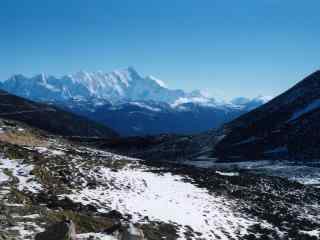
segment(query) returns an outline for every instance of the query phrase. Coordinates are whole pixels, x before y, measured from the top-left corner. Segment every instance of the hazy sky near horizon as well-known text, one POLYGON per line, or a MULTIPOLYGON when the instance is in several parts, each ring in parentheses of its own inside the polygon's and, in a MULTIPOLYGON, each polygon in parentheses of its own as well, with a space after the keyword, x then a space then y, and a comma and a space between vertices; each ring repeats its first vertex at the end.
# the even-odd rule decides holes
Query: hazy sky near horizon
POLYGON ((186 90, 203 89, 214 95, 219 94, 230 98, 236 96, 246 96, 251 97, 259 95, 275 96, 315 70, 319 69, 320 43, 320 0, 300 1, 294 0, 149 0, 6 0, 0 0, 0 78, 5 79, 16 73, 22 73, 29 76, 42 72, 50 74, 63 75, 81 70, 94 71, 101 70, 106 72, 133 65, 137 71, 145 75, 152 75, 164 81, 171 88, 181 88, 186 90))

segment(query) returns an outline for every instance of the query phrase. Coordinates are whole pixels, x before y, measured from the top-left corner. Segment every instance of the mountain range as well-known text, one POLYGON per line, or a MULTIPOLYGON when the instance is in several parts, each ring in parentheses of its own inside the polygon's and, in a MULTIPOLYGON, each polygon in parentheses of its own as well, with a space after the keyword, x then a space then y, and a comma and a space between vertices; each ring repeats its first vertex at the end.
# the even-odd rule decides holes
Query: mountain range
POLYGON ((11 93, 34 101, 48 103, 98 122, 113 129, 124 136, 161 134, 162 133, 191 134, 215 128, 259 106, 267 101, 263 96, 252 99, 240 97, 229 102, 219 101, 204 94, 198 90, 189 93, 182 90, 174 90, 167 88, 164 82, 152 76, 143 77, 134 68, 130 67, 125 69, 106 73, 100 71, 91 73, 82 71, 74 74, 57 77, 42 74, 29 78, 22 75, 15 75, 0 84, 0 88, 11 93))

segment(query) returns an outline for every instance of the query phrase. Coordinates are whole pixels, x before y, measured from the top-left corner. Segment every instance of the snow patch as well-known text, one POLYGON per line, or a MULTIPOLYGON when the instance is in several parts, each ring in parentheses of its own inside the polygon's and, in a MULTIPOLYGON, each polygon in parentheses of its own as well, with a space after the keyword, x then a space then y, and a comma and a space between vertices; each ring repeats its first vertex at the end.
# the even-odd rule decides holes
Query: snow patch
POLYGON ((238 142, 232 145, 240 145, 250 143, 255 141, 259 139, 258 138, 253 136, 251 137, 249 137, 249 138, 242 141, 238 142))
POLYGON ((269 150, 268 150, 263 153, 268 154, 275 154, 284 153, 288 152, 288 150, 286 146, 282 146, 284 147, 279 147, 269 150))
POLYGON ((302 233, 308 235, 312 237, 319 237, 320 235, 320 230, 305 231, 301 230, 300 229, 300 233, 302 233))
POLYGON ((156 112, 160 112, 162 110, 159 108, 153 107, 141 102, 130 102, 131 105, 134 105, 139 107, 142 108, 152 111, 156 112))
POLYGON ((180 176, 174 175, 167 173, 161 175, 129 167, 115 172, 107 168, 100 167, 89 170, 81 169, 82 173, 95 179, 99 183, 96 189, 86 187, 67 196, 74 201, 86 204, 96 204, 101 211, 106 212, 114 208, 124 214, 131 214, 133 222, 144 222, 145 217, 151 220, 177 224, 180 229, 181 239, 184 239, 182 233, 187 231, 187 226, 189 226, 195 231, 202 233, 202 238, 207 239, 214 239, 218 237, 225 239, 236 238, 236 236, 246 234, 248 227, 256 222, 239 212, 235 211, 235 203, 220 196, 216 196, 211 194, 206 190, 187 182, 180 176))
POLYGON ((107 235, 100 233, 85 233, 81 234, 77 234, 77 239, 82 240, 92 239, 93 240, 116 240, 118 239, 113 236, 107 235))
MULTIPOLYGON (((65 152, 61 150, 54 149, 50 149, 46 147, 34 147, 33 150, 36 150, 38 153, 43 154, 45 153, 46 154, 59 156, 60 155, 65 155, 65 152)), ((31 148, 26 148, 29 149, 33 149, 31 148)))
POLYGON ((291 121, 295 120, 303 115, 319 108, 320 108, 320 99, 317 99, 315 100, 302 109, 301 108, 298 112, 297 110, 288 121, 291 121))
MULTIPOLYGON (((4 170, 5 170, 9 171, 12 175, 12 176, 17 178, 18 180, 17 186, 20 191, 24 190, 25 189, 32 192, 37 192, 42 189, 42 187, 39 183, 34 180, 32 175, 30 173, 33 169, 34 165, 30 165, 22 164, 22 161, 18 160, 12 160, 1 158, 0 159, 0 172, 3 178, 4 170)), ((10 178, 6 180, 10 180, 10 178)))
POLYGON ((239 176, 239 173, 237 172, 226 172, 216 171, 216 173, 222 176, 231 176, 229 177, 235 176, 239 176))
POLYGON ((178 99, 173 103, 171 105, 172 108, 176 108, 180 106, 181 105, 185 104, 190 103, 198 104, 202 106, 216 107, 217 105, 213 100, 205 97, 189 97, 191 98, 185 97, 181 97, 178 99))
POLYGON ((3 230, 11 231, 15 231, 19 232, 19 237, 14 239, 20 240, 31 239, 32 239, 34 235, 34 233, 43 232, 44 230, 45 229, 38 226, 38 225, 33 222, 18 222, 14 224, 16 225, 5 229, 3 230))

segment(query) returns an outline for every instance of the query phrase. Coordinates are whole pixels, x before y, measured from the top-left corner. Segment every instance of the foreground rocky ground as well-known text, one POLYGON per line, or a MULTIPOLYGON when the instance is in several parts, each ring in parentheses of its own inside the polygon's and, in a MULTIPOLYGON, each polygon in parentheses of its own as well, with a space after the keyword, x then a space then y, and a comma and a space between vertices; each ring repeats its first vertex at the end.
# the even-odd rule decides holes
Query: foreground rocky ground
POLYGON ((76 239, 129 239, 128 234, 118 234, 125 232, 142 232, 137 239, 159 240, 194 239, 319 239, 320 219, 320 190, 276 177, 258 176, 243 172, 234 173, 169 164, 148 162, 82 146, 46 134, 12 122, 1 122, 0 141, 0 208, 0 239, 35 239, 49 239, 44 235, 36 235, 60 222, 69 221, 75 225, 76 239))

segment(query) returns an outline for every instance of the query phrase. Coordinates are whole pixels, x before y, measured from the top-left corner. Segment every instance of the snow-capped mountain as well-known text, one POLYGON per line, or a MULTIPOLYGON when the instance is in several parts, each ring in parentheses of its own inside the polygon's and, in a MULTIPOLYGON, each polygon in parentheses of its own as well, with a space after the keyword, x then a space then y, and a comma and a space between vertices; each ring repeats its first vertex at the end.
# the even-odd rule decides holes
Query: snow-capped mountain
POLYGON ((67 110, 81 115, 113 128, 123 135, 139 135, 169 133, 193 133, 217 127, 226 122, 231 120, 252 109, 259 106, 265 102, 263 98, 248 99, 240 98, 230 102, 219 101, 198 90, 190 92, 169 89, 164 82, 152 76, 143 76, 134 69, 130 67, 122 70, 117 70, 110 73, 81 71, 77 73, 58 77, 42 74, 29 78, 22 75, 15 75, 1 83, 1 88, 15 95, 36 101, 48 103, 59 106, 67 110))
POLYGON ((20 96, 39 101, 62 101, 72 99, 86 99, 93 98, 106 100, 111 102, 128 101, 146 101, 151 100, 161 102, 173 103, 180 98, 198 97, 204 97, 198 92, 194 92, 189 94, 181 90, 174 90, 168 89, 162 81, 151 76, 143 77, 134 68, 130 67, 122 70, 117 70, 110 73, 104 73, 100 71, 91 73, 83 71, 73 74, 60 77, 49 76, 45 74, 41 74, 31 78, 26 77, 22 75, 15 75, 2 83, 2 88, 10 92, 20 96))

